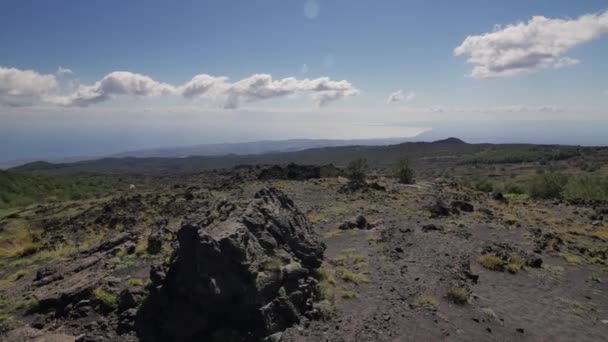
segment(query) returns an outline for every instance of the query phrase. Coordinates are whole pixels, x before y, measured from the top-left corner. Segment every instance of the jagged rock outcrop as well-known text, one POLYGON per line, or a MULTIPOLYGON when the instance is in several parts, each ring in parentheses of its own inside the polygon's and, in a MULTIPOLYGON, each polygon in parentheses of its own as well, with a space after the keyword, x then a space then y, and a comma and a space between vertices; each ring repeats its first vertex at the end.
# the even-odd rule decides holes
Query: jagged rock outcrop
POLYGON ((325 247, 306 218, 286 195, 274 188, 264 188, 257 193, 244 212, 232 214, 226 221, 207 227, 185 224, 178 233, 179 247, 169 264, 151 271, 152 288, 151 293, 138 312, 136 326, 139 337, 145 341, 257 341, 281 331, 300 320, 303 315, 312 314, 313 303, 317 295, 318 284, 313 271, 321 265, 325 247))

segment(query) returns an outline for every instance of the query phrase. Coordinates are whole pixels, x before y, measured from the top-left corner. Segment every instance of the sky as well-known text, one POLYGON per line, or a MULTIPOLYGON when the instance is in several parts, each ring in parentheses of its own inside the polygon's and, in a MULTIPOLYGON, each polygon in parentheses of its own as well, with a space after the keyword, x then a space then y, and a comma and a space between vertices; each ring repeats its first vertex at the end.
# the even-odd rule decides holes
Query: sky
POLYGON ((197 144, 296 138, 329 138, 344 139, 412 136, 431 130, 454 131, 471 140, 491 140, 497 130, 502 143, 511 139, 521 142, 608 144, 598 129, 608 127, 608 1, 515 0, 505 1, 470 0, 456 1, 251 0, 183 1, 51 1, 5 0, 0 3, 0 160, 102 155, 135 149, 197 144), (592 127, 598 139, 579 139, 592 127))

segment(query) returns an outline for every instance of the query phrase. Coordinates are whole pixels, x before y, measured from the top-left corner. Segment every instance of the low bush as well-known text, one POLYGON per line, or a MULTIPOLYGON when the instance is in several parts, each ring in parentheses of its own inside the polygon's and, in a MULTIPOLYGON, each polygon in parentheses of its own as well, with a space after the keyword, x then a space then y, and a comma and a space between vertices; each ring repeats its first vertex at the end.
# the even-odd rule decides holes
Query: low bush
POLYGON ((584 175, 580 176, 574 177, 568 181, 563 190, 563 197, 569 199, 585 199, 604 200, 608 200, 608 177, 604 178, 600 177, 595 177, 588 175, 584 175))
POLYGON ((466 304, 468 301, 469 294, 466 288, 449 288, 446 292, 446 297, 455 304, 462 305, 466 304))
POLYGON ((568 182, 568 177, 560 173, 550 172, 552 173, 545 173, 534 176, 529 183, 528 192, 531 198, 540 199, 561 198, 563 190, 568 182))
POLYGON ((360 185, 365 183, 366 178, 368 170, 368 164, 366 159, 358 159, 351 161, 348 165, 346 169, 346 175, 349 179, 351 184, 356 185, 360 185))
POLYGON ((495 271, 502 271, 503 269, 503 262, 501 258, 494 254, 483 254, 485 255, 482 255, 478 258, 478 262, 485 268, 495 271))
POLYGON ((396 178, 398 178, 399 182, 405 184, 414 184, 414 172, 410 165, 409 161, 406 159, 402 159, 397 162, 394 167, 394 174, 396 178))

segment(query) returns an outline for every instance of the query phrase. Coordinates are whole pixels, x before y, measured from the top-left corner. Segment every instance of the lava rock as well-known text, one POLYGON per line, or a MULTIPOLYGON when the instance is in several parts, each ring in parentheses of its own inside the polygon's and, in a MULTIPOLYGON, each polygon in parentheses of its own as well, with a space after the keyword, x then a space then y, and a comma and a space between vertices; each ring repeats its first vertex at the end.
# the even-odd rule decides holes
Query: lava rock
POLYGON ((167 267, 166 275, 156 277, 149 296, 138 310, 135 327, 141 339, 147 341, 192 341, 209 340, 218 336, 240 336, 245 341, 258 341, 277 333, 300 321, 302 317, 312 311, 318 292, 318 281, 309 275, 322 264, 325 246, 306 218, 286 195, 273 188, 265 188, 256 193, 255 198, 244 211, 234 212, 227 220, 208 227, 186 224, 178 232, 179 247, 167 267))
POLYGON ((162 248, 162 238, 161 234, 154 233, 156 234, 152 234, 148 237, 147 244, 147 249, 146 249, 149 254, 157 254, 161 252, 162 248))
POLYGON ((445 229, 441 226, 440 226, 433 224, 429 224, 422 226, 421 230, 425 232, 438 231, 442 231, 445 229))
POLYGON ((349 220, 344 222, 339 228, 344 230, 357 228, 360 229, 367 229, 371 228, 366 218, 362 214, 358 214, 357 216, 349 220))
POLYGON ((428 210, 430 211, 432 219, 433 218, 435 218, 445 216, 449 216, 450 214, 450 210, 443 201, 442 199, 438 198, 432 203, 432 204, 428 206, 428 210))
POLYGON ((453 201, 450 206, 452 210, 452 211, 457 213, 461 211, 464 212, 473 212, 474 210, 474 206, 470 203, 463 201, 453 201))

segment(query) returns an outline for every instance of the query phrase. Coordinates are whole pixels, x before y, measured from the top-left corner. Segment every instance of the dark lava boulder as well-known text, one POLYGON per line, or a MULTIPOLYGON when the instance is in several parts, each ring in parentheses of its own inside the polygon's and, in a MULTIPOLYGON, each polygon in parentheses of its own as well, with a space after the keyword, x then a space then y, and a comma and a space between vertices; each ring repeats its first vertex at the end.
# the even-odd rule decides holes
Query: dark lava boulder
POLYGON ((495 192, 491 194, 492 198, 493 199, 500 202, 507 203, 508 201, 506 197, 505 198, 502 192, 495 192))
POLYGON ((357 228, 360 229, 367 229, 371 228, 370 225, 367 220, 362 214, 358 214, 358 215, 351 219, 346 221, 342 224, 338 228, 344 230, 357 228))
POLYGON ((431 214, 431 218, 434 218, 444 216, 449 216, 450 214, 450 210, 446 205, 442 199, 438 198, 435 201, 428 206, 428 210, 429 210, 431 214))
POLYGON ((287 196, 275 188, 263 188, 245 210, 239 214, 235 211, 226 221, 207 227, 201 227, 187 224, 178 231, 179 248, 165 269, 153 268, 151 293, 137 313, 136 329, 140 338, 145 341, 257 341, 281 331, 298 322, 305 315, 313 313, 313 304, 318 295, 318 283, 313 275, 322 262, 325 247, 307 219, 287 196))
POLYGON ((474 207, 471 203, 464 201, 452 201, 450 205, 452 210, 452 212, 456 213, 463 212, 472 212, 474 211, 474 207))

